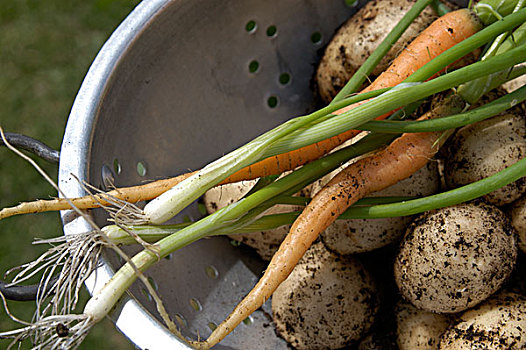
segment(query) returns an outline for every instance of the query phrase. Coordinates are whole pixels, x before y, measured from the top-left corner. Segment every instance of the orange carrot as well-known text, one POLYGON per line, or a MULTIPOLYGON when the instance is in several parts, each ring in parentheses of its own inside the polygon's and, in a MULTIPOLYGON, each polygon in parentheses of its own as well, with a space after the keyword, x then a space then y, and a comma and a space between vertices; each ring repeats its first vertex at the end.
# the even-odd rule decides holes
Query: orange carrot
MULTIPOLYGON (((289 233, 270 262, 263 276, 256 285, 234 310, 212 333, 205 343, 209 347, 213 346, 219 342, 226 336, 240 323, 263 304, 289 275, 303 255, 320 234, 353 203, 369 194, 386 188, 408 177, 422 167, 435 155, 441 143, 446 139, 442 136, 443 132, 415 133, 404 134, 385 149, 371 156, 362 159, 350 165, 333 178, 321 191, 317 193, 293 224, 289 233)), ((445 102, 426 114, 420 120, 457 113, 462 110, 463 100, 455 94, 445 102)))

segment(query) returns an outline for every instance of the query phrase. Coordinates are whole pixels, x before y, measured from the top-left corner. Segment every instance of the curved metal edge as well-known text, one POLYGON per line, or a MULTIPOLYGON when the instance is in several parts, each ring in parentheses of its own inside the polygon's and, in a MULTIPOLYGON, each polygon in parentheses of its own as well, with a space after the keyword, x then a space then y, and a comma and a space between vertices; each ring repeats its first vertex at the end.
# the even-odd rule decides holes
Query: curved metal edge
MULTIPOLYGON (((87 179, 89 168, 86 160, 89 160, 93 128, 100 102, 112 72, 129 46, 147 24, 163 8, 172 0, 145 0, 139 4, 119 26, 102 47, 92 64, 82 84, 73 104, 68 120, 61 148, 61 154, 59 166, 59 186, 66 197, 79 197, 85 194, 75 175, 81 180, 87 179)), ((135 300, 126 294, 111 313, 110 317, 123 334, 140 349, 188 349, 189 347, 165 328, 135 300)), ((91 294, 102 288, 114 273, 107 263, 102 259, 102 265, 86 280, 86 286, 91 294)), ((61 215, 65 235, 90 231, 91 227, 86 220, 77 217, 70 211, 62 211, 61 215)))

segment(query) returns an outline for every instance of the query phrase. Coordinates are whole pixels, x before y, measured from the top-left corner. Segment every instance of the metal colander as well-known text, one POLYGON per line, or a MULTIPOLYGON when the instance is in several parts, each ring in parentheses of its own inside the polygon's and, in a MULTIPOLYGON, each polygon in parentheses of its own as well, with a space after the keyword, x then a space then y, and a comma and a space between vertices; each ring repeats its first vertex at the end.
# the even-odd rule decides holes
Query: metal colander
MULTIPOLYGON (((168 177, 199 168, 289 118, 313 110, 315 106, 312 79, 315 68, 324 47, 336 29, 355 11, 359 4, 349 5, 343 0, 289 0, 271 1, 249 0, 150 0, 142 2, 117 29, 101 50, 87 74, 73 106, 62 145, 58 182, 66 195, 72 197, 85 195, 76 178, 102 188, 112 181, 118 186, 134 185, 149 180, 168 177)), ((246 249, 234 246, 225 236, 202 240, 165 258, 145 273, 163 300, 167 310, 186 336, 194 339, 207 337, 214 326, 222 321, 259 278, 266 265, 246 249)), ((142 284, 136 283, 111 314, 118 328, 140 349, 186 349, 185 344, 169 333, 160 320, 154 303, 142 284)), ((270 304, 268 303, 243 323, 216 348, 221 349, 286 349, 286 343, 276 335, 272 325, 270 304)), ((103 264, 89 279, 87 284, 90 291, 101 287, 122 262, 109 252, 104 255, 103 264)), ((90 230, 88 223, 69 212, 62 213, 65 234, 90 230)), ((195 203, 174 220, 198 219, 201 215, 195 203)), ((101 210, 92 214, 100 226, 106 224, 106 216, 101 210)))

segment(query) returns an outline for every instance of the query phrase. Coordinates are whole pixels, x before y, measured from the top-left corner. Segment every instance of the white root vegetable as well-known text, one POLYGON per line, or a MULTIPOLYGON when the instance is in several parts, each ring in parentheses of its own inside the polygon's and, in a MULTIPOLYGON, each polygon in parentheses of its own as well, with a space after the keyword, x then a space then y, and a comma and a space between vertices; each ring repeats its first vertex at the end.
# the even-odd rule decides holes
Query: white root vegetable
POLYGON ((467 309, 481 302, 498 290, 509 277, 515 265, 517 256, 516 238, 515 233, 504 214, 496 207, 480 202, 458 205, 433 211, 417 219, 409 228, 402 242, 394 264, 395 279, 402 296, 417 307, 429 311, 441 313, 456 313, 467 309))
POLYGON ((272 296, 272 308, 278 333, 297 349, 338 349, 348 345, 360 339, 373 323, 378 306, 378 298, 376 288, 371 276, 355 258, 349 257, 342 258, 326 250, 320 242, 310 248, 285 282, 284 281, 272 296))

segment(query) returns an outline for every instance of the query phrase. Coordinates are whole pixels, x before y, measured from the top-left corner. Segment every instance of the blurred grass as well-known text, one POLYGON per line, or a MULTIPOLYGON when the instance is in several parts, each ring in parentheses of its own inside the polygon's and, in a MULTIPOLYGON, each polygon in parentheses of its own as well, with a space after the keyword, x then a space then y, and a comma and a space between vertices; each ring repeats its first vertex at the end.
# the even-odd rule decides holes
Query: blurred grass
MULTIPOLYGON (((69 0, 0 0, 0 124, 6 132, 17 132, 37 138, 54 148, 59 149, 71 105, 90 64, 104 42, 118 25, 137 4, 139 0, 97 0, 91 1, 69 0)), ((0 248, 0 274, 10 268, 32 260, 46 248, 30 245, 35 237, 53 237, 62 234, 58 213, 51 213, 10 218, 0 222, 0 234, 2 241, 0 248)), ((12 206, 22 201, 56 196, 56 192, 25 162, 4 148, 0 148, 0 207, 12 206)), ((80 349, 129 349, 133 348, 108 320, 94 328, 80 349)), ((15 315, 25 320, 30 320, 33 310, 33 303, 20 303, 12 302, 9 307, 15 315)), ((18 327, 1 309, 0 314, 0 331, 18 327)), ((57 179, 57 165, 36 160, 53 178, 57 179)), ((7 348, 8 341, 0 340, 0 348, 7 348)), ((21 348, 29 348, 28 343, 21 348)), ((83 299, 88 297, 84 292, 83 299)))

